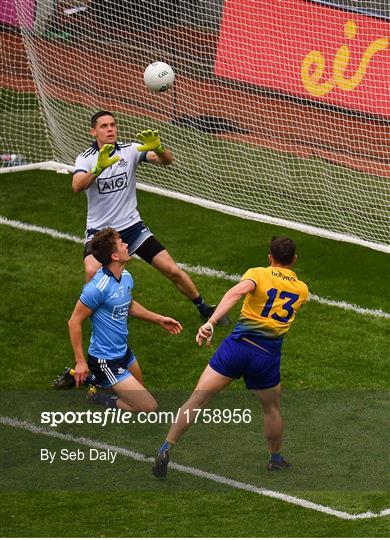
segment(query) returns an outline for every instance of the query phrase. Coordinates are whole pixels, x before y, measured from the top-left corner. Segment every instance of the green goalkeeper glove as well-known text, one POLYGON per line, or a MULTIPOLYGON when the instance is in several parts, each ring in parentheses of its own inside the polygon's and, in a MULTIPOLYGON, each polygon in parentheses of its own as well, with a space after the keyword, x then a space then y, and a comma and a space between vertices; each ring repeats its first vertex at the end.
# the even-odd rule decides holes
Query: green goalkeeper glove
POLYGON ((119 161, 119 156, 117 155, 111 158, 109 157, 110 153, 114 150, 115 146, 111 144, 106 144, 102 146, 99 152, 96 166, 92 168, 91 172, 92 172, 94 176, 99 176, 103 170, 119 161))
POLYGON ((147 151, 153 151, 159 155, 165 151, 165 147, 161 143, 158 131, 149 129, 136 134, 136 138, 142 142, 143 144, 137 147, 138 152, 147 151))

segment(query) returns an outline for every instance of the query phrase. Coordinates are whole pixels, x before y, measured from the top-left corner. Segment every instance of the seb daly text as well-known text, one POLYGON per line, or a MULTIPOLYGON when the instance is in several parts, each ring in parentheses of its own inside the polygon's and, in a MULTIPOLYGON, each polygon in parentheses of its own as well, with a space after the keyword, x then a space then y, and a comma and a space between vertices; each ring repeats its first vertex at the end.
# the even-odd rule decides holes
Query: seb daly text
POLYGON ((113 464, 117 456, 117 452, 112 451, 108 449, 106 450, 101 450, 94 448, 90 448, 88 451, 79 449, 72 451, 66 448, 63 448, 59 451, 50 451, 45 448, 41 448, 40 455, 40 461, 46 461, 51 465, 55 460, 66 461, 104 461, 113 464))

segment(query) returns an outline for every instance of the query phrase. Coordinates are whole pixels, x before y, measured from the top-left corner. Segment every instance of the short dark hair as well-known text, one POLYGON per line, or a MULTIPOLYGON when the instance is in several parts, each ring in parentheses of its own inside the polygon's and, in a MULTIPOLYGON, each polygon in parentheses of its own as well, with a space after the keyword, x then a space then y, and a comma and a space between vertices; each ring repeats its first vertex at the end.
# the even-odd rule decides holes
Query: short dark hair
POLYGON ((287 237, 278 237, 274 236, 271 240, 270 245, 270 253, 275 261, 283 265, 289 265, 293 262, 295 254, 296 249, 296 245, 294 241, 287 237))
POLYGON ((111 256, 116 250, 116 241, 119 237, 119 233, 112 228, 109 227, 97 232, 96 232, 93 238, 91 244, 91 248, 92 254, 104 267, 111 263, 112 259, 111 256))
POLYGON ((115 119, 114 115, 109 111, 101 110, 92 115, 91 119, 90 120, 92 129, 93 128, 95 128, 97 123, 97 121, 100 117, 108 115, 114 118, 115 119))

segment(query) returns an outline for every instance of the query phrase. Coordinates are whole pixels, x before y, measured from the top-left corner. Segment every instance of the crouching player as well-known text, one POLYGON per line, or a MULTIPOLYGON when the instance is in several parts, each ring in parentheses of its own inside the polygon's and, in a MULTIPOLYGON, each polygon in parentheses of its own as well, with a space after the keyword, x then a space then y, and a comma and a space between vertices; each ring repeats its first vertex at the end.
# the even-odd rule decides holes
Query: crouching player
POLYGON ((262 407, 264 418, 264 431, 270 455, 267 468, 270 472, 289 468, 289 464, 281 455, 283 432, 283 422, 280 410, 280 359, 283 336, 289 329, 300 307, 307 301, 309 292, 306 284, 299 280, 291 268, 296 261, 295 244, 291 239, 284 237, 275 237, 271 240, 268 258, 270 264, 267 268, 259 267, 249 269, 243 276, 240 283, 231 288, 223 297, 212 316, 199 330, 196 339, 199 347, 205 339, 207 347, 210 343, 214 329, 221 317, 225 316, 242 297, 246 295, 242 306, 240 318, 233 331, 220 345, 202 374, 193 393, 185 404, 181 406, 164 442, 159 450, 152 469, 153 475, 165 478, 172 448, 194 421, 196 415, 200 408, 204 408, 213 396, 226 387, 235 379, 243 377, 248 389, 253 390, 262 407))
POLYGON ((132 298, 133 278, 124 267, 130 258, 127 248, 127 244, 123 242, 119 234, 113 228, 106 228, 94 235, 91 247, 94 256, 103 266, 85 286, 68 323, 70 338, 75 357, 74 379, 77 387, 85 381, 90 370, 98 386, 104 389, 113 389, 114 394, 103 390, 98 392, 95 386, 90 394, 94 401, 107 407, 115 407, 130 411, 156 411, 157 404, 155 399, 142 384, 142 377, 139 365, 128 345, 128 329, 127 325, 128 315, 146 321, 159 325, 171 334, 179 334, 183 328, 179 322, 171 318, 160 315, 148 310, 132 298), (91 321, 92 331, 88 352, 88 362, 86 361, 83 350, 82 331, 83 322, 89 317, 91 321))

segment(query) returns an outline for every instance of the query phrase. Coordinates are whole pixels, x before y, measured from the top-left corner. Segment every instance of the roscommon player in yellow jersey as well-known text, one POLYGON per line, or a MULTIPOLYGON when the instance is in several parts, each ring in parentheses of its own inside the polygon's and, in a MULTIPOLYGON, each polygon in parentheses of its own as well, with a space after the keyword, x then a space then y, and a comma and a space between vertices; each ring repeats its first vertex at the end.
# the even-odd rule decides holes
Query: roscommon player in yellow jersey
POLYGON ((253 390, 261 405, 264 417, 264 431, 270 455, 267 468, 270 472, 289 468, 289 464, 280 454, 283 436, 283 422, 280 410, 280 360, 283 337, 288 331, 299 309, 308 299, 309 293, 307 285, 299 279, 291 269, 297 258, 294 241, 286 237, 273 237, 270 243, 270 251, 268 255, 270 266, 249 269, 238 284, 228 290, 207 322, 200 327, 196 339, 200 347, 205 339, 207 347, 210 343, 214 329, 220 319, 226 315, 245 294, 240 317, 233 331, 220 345, 202 374, 194 391, 186 403, 182 405, 165 441, 159 450, 152 469, 153 474, 158 477, 166 477, 171 450, 195 419, 197 412, 207 404, 213 396, 226 387, 235 379, 243 377, 248 389, 253 390))

